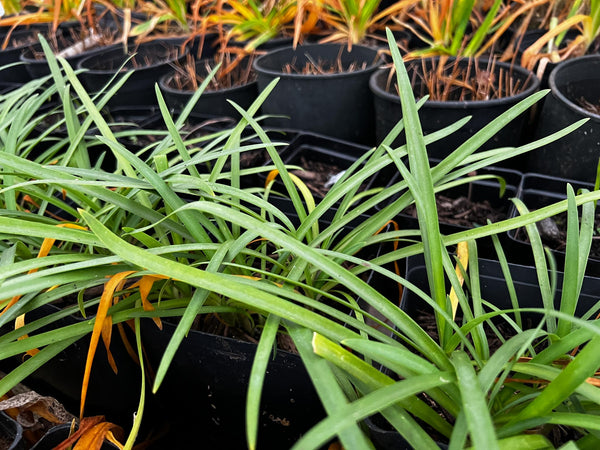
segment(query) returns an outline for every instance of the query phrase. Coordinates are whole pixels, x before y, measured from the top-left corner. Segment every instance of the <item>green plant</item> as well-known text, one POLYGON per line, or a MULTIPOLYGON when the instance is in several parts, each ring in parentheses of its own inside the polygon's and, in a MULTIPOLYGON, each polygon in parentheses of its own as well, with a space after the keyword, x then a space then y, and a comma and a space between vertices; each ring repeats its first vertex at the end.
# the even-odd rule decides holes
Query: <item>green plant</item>
MULTIPOLYGON (((282 162, 276 147, 254 116, 274 82, 247 111, 238 109, 243 118, 234 129, 184 142, 180 129, 208 81, 204 83, 175 123, 171 117, 157 88, 156 93, 168 132, 159 142, 133 153, 117 138, 99 110, 129 75, 125 75, 92 100, 66 62, 58 58, 64 74, 46 46, 56 90, 60 95, 70 141, 65 153, 82 158, 60 160, 59 164, 42 164, 22 158, 21 129, 15 125, 30 113, 26 104, 31 85, 1 99, 0 136, 12 136, 1 154, 0 227, 2 253, 0 274, 3 296, 0 326, 7 326, 18 318, 20 327, 0 335, 0 361, 29 351, 32 356, 0 381, 1 394, 73 342, 91 333, 92 338, 82 392, 81 416, 84 412, 86 386, 97 346, 113 324, 132 323, 136 331, 136 351, 142 363, 140 321, 178 315, 181 319, 158 368, 153 390, 159 389, 176 349, 199 314, 216 313, 254 321, 261 330, 248 394, 247 429, 249 449, 257 446, 260 392, 277 331, 290 334, 330 417, 296 444, 300 448, 315 448, 335 434, 346 448, 370 448, 358 421, 378 410, 417 448, 430 448, 433 442, 414 417, 418 417, 462 447, 470 429, 484 430, 492 433, 470 433, 475 446, 495 445, 496 430, 489 420, 483 392, 471 389, 477 376, 482 386, 496 382, 496 370, 531 370, 546 377, 558 375, 551 362, 516 364, 509 358, 527 345, 537 331, 521 333, 488 365, 482 355, 484 343, 476 339, 472 345, 466 334, 476 335, 482 323, 496 313, 484 315, 473 309, 473 320, 460 330, 447 314, 444 269, 453 280, 451 258, 445 247, 526 225, 567 208, 566 201, 507 221, 448 236, 439 235, 433 193, 469 180, 462 177, 476 169, 534 149, 573 130, 578 124, 523 147, 476 152, 479 146, 545 94, 540 92, 518 104, 463 144, 433 170, 428 167, 425 146, 465 125, 467 118, 424 138, 420 131, 415 103, 397 50, 393 48, 405 116, 380 146, 367 152, 338 180, 318 204, 282 162), (407 315, 359 276, 372 269, 403 285, 407 281, 385 266, 425 250, 442 342, 435 342, 407 315), (266 188, 240 189, 242 176, 271 169, 279 177, 301 220, 298 226, 267 200, 275 194, 271 176, 266 188), (114 174, 91 168, 84 158, 91 145, 105 145, 119 162, 114 174), (365 181, 392 163, 403 173, 405 179, 386 189, 360 192, 365 181), (415 199, 422 230, 379 230, 415 199), (266 150, 274 163, 266 168, 241 168, 240 153, 255 150, 266 150), (406 380, 395 382, 369 364, 369 359, 389 361, 375 351, 381 348, 406 380), (62 312, 28 323, 26 314, 42 305, 61 299, 66 303, 62 312), (76 312, 95 317, 75 325, 40 333, 41 327, 76 312), (369 249, 380 242, 416 239, 413 245, 371 256, 369 249), (449 423, 417 396, 424 391, 457 418, 456 424, 449 423), (384 315, 398 328, 396 341, 387 325, 370 326, 364 318, 377 321, 365 304, 384 315), (17 200, 24 194, 41 201, 39 210, 21 211, 17 200), (76 218, 73 222, 60 221, 45 214, 48 203, 76 218), (357 224, 360 215, 391 198, 398 198, 388 206, 357 224), (393 149, 389 146, 406 125, 408 145, 393 149), (249 143, 241 134, 248 124, 261 143, 249 143), (334 206, 338 209, 331 224, 324 224, 320 218, 334 206), (102 296, 84 296, 89 287, 105 286, 102 296), (342 344, 366 356, 364 360, 348 353, 342 344), (97 130, 92 140, 83 137, 93 124, 97 130), (209 171, 201 172, 196 165, 209 163, 209 171), (461 351, 449 357, 456 347, 466 348, 471 355, 461 351), (418 349, 423 355, 413 355, 406 345, 418 349), (409 156, 410 172, 401 160, 409 156)), ((140 405, 125 448, 132 448, 143 416, 146 378, 144 364, 140 365, 140 405)), ((596 327, 559 313, 548 312, 582 328, 576 336, 597 334, 596 327)), ((506 437, 527 444, 545 440, 512 428, 506 437)), ((569 207, 600 198, 596 191, 571 198, 569 207)), ((465 312, 470 312, 459 285, 455 288, 465 312)), ((478 280, 471 262, 471 284, 478 280)), ((595 358, 575 358, 590 365, 595 358)), ((578 382, 586 371, 571 379, 578 382)))
POLYGON ((187 0, 138 0, 136 3, 136 11, 148 16, 148 20, 131 27, 130 35, 142 38, 158 30, 167 34, 190 33, 190 28, 188 23, 187 4, 187 0))
POLYGON ((549 1, 539 0, 522 4, 518 2, 510 2, 506 4, 501 0, 494 0, 485 11, 476 0, 455 0, 435 1, 429 0, 420 2, 420 6, 415 8, 408 15, 409 20, 395 19, 399 24, 409 29, 427 44, 424 48, 415 50, 410 53, 409 57, 420 57, 436 55, 449 55, 454 56, 477 57, 492 49, 511 25, 526 13, 549 1), (411 21, 416 24, 411 26, 411 21))
POLYGON ((253 0, 240 1, 236 0, 219 0, 211 7, 206 19, 208 29, 216 29, 221 39, 221 46, 225 47, 232 41, 247 41, 244 49, 245 53, 250 53, 269 40, 289 32, 291 28, 298 29, 295 33, 295 43, 299 40, 302 33, 308 32, 315 25, 315 20, 309 17, 302 25, 303 12, 299 11, 295 0, 278 0, 261 2, 253 0), (224 30, 224 26, 229 26, 229 30, 224 30))
MULTIPOLYGON (((570 187, 567 200, 532 213, 528 212, 523 204, 516 203, 522 217, 450 236, 440 235, 436 217, 436 206, 430 177, 436 178, 435 169, 430 169, 407 74, 403 69, 398 52, 391 51, 398 69, 398 81, 403 99, 403 112, 407 130, 410 172, 399 158, 396 162, 414 196, 419 216, 422 242, 399 251, 402 255, 424 250, 431 296, 391 273, 385 274, 419 295, 424 302, 435 310, 439 337, 435 341, 399 310, 386 316, 394 325, 393 333, 399 339, 394 345, 362 339, 345 340, 338 344, 317 334, 313 335, 312 346, 313 351, 345 372, 362 397, 347 405, 340 405, 337 411, 297 442, 297 448, 315 448, 353 421, 380 412, 414 448, 431 448, 434 444, 414 418, 419 418, 447 440, 450 448, 500 448, 506 446, 521 448, 548 448, 554 446, 547 436, 559 426, 577 430, 571 437, 577 446, 597 445, 597 379, 593 378, 600 364, 595 354, 599 336, 593 308, 581 319, 574 317, 592 237, 595 201, 600 193, 583 193, 576 197, 570 187), (520 309, 517 297, 511 297, 515 309, 502 312, 485 301, 479 283, 476 247, 474 238, 511 227, 512 223, 525 218, 534 253, 539 284, 543 298, 543 308, 520 309), (567 253, 560 308, 554 308, 555 280, 547 268, 544 251, 534 221, 567 208, 569 217, 567 253), (499 331, 492 318, 503 318, 513 331, 509 336, 499 335, 503 345, 492 353, 483 327, 499 331), (468 273, 464 268, 464 260, 454 269, 447 244, 468 241, 469 258, 468 273), (423 391, 444 412, 439 416, 426 416, 412 395, 423 391), (522 329, 520 313, 538 311, 544 316, 537 327, 522 329), (465 318, 459 323, 453 311, 453 299, 465 318), (391 371, 382 373, 368 363, 371 359, 391 371), (583 205, 580 226, 577 205, 583 205), (465 290, 457 273, 465 276, 465 290), (456 296, 448 295, 448 284, 456 296)), ((513 284, 501 247, 497 245, 507 284, 513 284)), ((462 152, 469 153, 469 145, 465 144, 441 164, 448 164, 462 152)))
POLYGON ((380 29, 389 24, 391 17, 407 13, 417 2, 416 0, 405 0, 397 2, 381 11, 377 11, 381 0, 360 1, 350 0, 326 0, 317 2, 306 2, 307 6, 314 9, 315 14, 331 29, 326 31, 326 35, 321 42, 347 42, 350 49, 353 44, 363 43, 375 30, 380 29))

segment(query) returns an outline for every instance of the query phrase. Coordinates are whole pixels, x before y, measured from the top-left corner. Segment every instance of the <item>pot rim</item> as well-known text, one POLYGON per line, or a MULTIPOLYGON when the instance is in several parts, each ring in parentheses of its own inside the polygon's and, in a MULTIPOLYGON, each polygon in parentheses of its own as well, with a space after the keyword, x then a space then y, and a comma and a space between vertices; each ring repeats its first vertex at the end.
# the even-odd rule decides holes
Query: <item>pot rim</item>
POLYGON ((329 44, 310 44, 299 46, 294 50, 292 46, 279 47, 268 52, 264 55, 260 56, 253 61, 253 68, 258 74, 262 74, 280 78, 301 80, 316 79, 324 80, 334 78, 349 77, 374 71, 383 63, 383 60, 375 48, 362 45, 353 45, 353 49, 358 48, 373 52, 373 62, 369 63, 366 68, 348 72, 321 74, 313 74, 285 73, 280 70, 273 70, 262 67, 261 64, 267 58, 278 53, 293 51, 304 50, 308 52, 312 49, 330 47, 340 48, 347 44, 337 44, 331 43, 329 44))
MULTIPOLYGON (((515 103, 533 94, 539 89, 540 80, 532 71, 515 64, 512 67, 513 72, 517 72, 523 75, 525 78, 530 77, 531 81, 531 86, 515 95, 494 99, 487 100, 447 101, 427 100, 424 105, 431 108, 464 109, 468 108, 473 109, 486 108, 494 106, 502 105, 506 103, 515 103)), ((389 74, 390 68, 382 68, 372 75, 369 81, 369 85, 374 95, 378 97, 394 103, 400 104, 400 97, 385 90, 378 83, 380 79, 389 74)), ((507 69, 512 65, 497 61, 496 67, 507 69)), ((437 58, 421 58, 425 60, 432 60, 437 58)), ((475 58, 478 62, 487 60, 475 58)))
MULTIPOLYGON (((590 118, 596 122, 600 122, 600 114, 595 114, 572 102, 567 96, 563 94, 562 89, 557 84, 556 78, 559 76, 561 71, 580 64, 589 65, 590 62, 597 61, 600 66, 600 55, 596 54, 586 55, 566 60, 559 63, 550 74, 548 82, 550 88, 553 96, 562 103, 569 109, 578 114, 590 118)), ((600 82, 600 76, 598 76, 596 81, 600 82)))
MULTIPOLYGON (((33 46, 30 46, 21 53, 20 58, 21 61, 27 64, 46 64, 49 62, 45 57, 41 59, 36 58, 32 55, 33 51, 32 47, 38 47, 39 42, 33 46)), ((95 47, 88 49, 82 51, 81 53, 69 56, 65 58, 68 62, 69 61, 77 60, 77 58, 84 58, 100 53, 105 50, 110 46, 115 44, 110 44, 109 46, 105 46, 95 47)), ((53 54, 56 56, 56 53, 53 54)))
MULTIPOLYGON (((77 69, 84 69, 87 74, 98 75, 115 74, 117 69, 92 69, 85 66, 89 61, 103 54, 113 53, 122 49, 122 43, 116 43, 102 48, 96 53, 88 55, 81 59, 77 65, 77 69)), ((142 43, 138 45, 128 45, 128 53, 126 59, 138 53, 137 49, 143 46, 148 47, 164 44, 171 44, 173 49, 176 49, 178 45, 182 43, 184 39, 178 38, 172 38, 170 39, 159 39, 142 43), (129 53, 132 46, 136 51, 129 53)), ((186 47, 183 53, 168 58, 149 65, 133 69, 126 69, 119 73, 127 73, 131 71, 138 72, 152 70, 157 67, 171 63, 185 56, 190 50, 186 47)))
MULTIPOLYGON (((197 91, 195 90, 186 90, 176 89, 168 86, 167 81, 174 76, 175 71, 173 70, 159 78, 159 86, 162 91, 168 92, 173 94, 192 95, 197 91)), ((207 91, 206 89, 201 95, 201 97, 205 97, 213 95, 223 95, 221 94, 236 92, 244 90, 257 84, 257 80, 255 78, 253 81, 232 87, 207 91)), ((215 61, 210 56, 196 61, 195 66, 205 61, 215 61)))

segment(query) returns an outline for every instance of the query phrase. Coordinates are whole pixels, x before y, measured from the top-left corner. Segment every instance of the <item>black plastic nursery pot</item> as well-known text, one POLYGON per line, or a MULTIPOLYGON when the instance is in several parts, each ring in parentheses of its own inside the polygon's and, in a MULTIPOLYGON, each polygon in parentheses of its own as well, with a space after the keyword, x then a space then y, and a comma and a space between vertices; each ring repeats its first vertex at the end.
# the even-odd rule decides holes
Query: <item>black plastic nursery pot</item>
MULTIPOLYGON (((115 328, 110 348, 116 362, 118 373, 115 374, 109 364, 105 347, 100 342, 93 363, 85 409, 85 417, 100 415, 105 416, 107 421, 120 425, 125 429, 131 425, 132 416, 137 410, 140 392, 141 378, 139 366, 132 360, 115 328)), ((55 397, 71 414, 76 414, 79 410, 83 377, 91 334, 91 330, 88 335, 77 341, 43 365, 22 382, 40 394, 55 397)), ((53 305, 44 305, 26 314, 26 321, 30 323, 61 310, 53 305)), ((79 323, 83 320, 70 315, 58 320, 51 325, 41 328, 36 334, 79 323)), ((0 361, 0 370, 7 373, 22 362, 22 355, 0 361)), ((146 399, 149 403, 147 411, 151 410, 152 397, 149 393, 146 399)), ((135 337, 128 333, 129 341, 135 345, 135 337)), ((1 330, 5 333, 13 329, 8 325, 1 330)))
POLYGON ((288 47, 273 50, 255 60, 254 67, 258 77, 258 86, 261 93, 274 78, 280 78, 277 84, 262 106, 262 113, 270 115, 286 116, 268 118, 265 123, 270 126, 304 130, 371 146, 374 141, 373 101, 368 86, 369 77, 382 62, 375 49, 367 47, 355 45, 350 53, 345 45, 331 44, 300 45, 295 49, 288 47), (312 70, 323 73, 313 74, 301 73, 306 66, 312 66, 312 70), (338 66, 342 67, 343 71, 339 72, 338 66))
POLYGON ((530 153, 528 159, 528 171, 588 182, 595 181, 597 167, 600 156, 600 111, 598 107, 600 95, 600 55, 595 54, 567 60, 559 64, 550 74, 549 81, 551 92, 546 98, 533 137, 539 138, 561 129, 581 119, 589 119, 586 123, 564 137, 530 153))
POLYGON ((4 412, 0 410, 0 448, 4 450, 23 450, 26 448, 23 439, 23 430, 20 424, 9 416, 4 412))
MULTIPOLYGON (((0 52, 0 67, 19 61, 19 58, 22 52, 30 46, 38 42, 38 34, 41 34, 47 37, 49 32, 36 29, 27 29, 13 32, 8 39, 7 47, 0 52)), ((2 39, 2 43, 4 43, 5 39, 2 39)))
POLYGON ((19 64, 13 65, 0 67, 0 90, 4 93, 9 92, 18 88, 27 82, 31 80, 31 78, 29 74, 23 65, 19 64))
MULTIPOLYGON (((71 424, 62 424, 51 428, 30 450, 52 450, 70 437, 71 424)), ((111 450, 119 448, 110 442, 105 441, 100 448, 100 450, 111 450)))
MULTIPOLYGON (((255 77, 251 76, 250 81, 246 83, 227 88, 219 89, 209 88, 204 91, 194 106, 193 111, 198 114, 220 117, 232 117, 237 118, 241 117, 237 111, 227 100, 233 101, 244 109, 248 109, 259 93, 255 77)), ((175 78, 178 71, 185 70, 177 68, 160 79, 159 85, 168 107, 175 109, 183 109, 195 93, 195 90, 179 89, 176 85, 175 78)), ((195 64, 195 72, 200 78, 204 79, 215 64, 212 58, 198 60, 195 64)), ((241 72, 251 71, 251 61, 247 59, 240 63, 241 72)))
MULTIPOLYGON (((479 259, 480 285, 482 299, 502 310, 508 310, 513 308, 511 301, 508 287, 499 262, 494 260, 479 259)), ((535 267, 509 263, 509 268, 520 308, 544 308, 540 288, 535 267)), ((575 312, 575 317, 582 317, 597 305, 600 288, 600 279, 586 276, 584 280, 577 306, 575 312)), ((407 279, 425 292, 430 292, 427 276, 427 272, 421 255, 408 258, 407 265, 407 279)), ((401 308, 415 320, 420 312, 429 313, 433 312, 432 308, 418 296, 408 289, 404 289, 401 308)), ((536 327, 545 315, 533 312, 520 312, 524 330, 536 327)), ((563 272, 557 272, 557 287, 554 299, 554 307, 559 310, 562 288, 563 272)), ((506 314, 514 319, 515 314, 511 312, 506 314)))
MULTIPOLYGON (((476 64, 480 74, 485 73, 488 78, 497 80, 508 75, 514 86, 520 86, 516 94, 488 100, 463 100, 451 95, 459 95, 460 91, 456 94, 451 94, 447 101, 428 100, 419 110, 420 121, 424 134, 429 134, 441 129, 467 116, 471 116, 469 122, 460 129, 445 138, 428 145, 427 149, 430 157, 441 159, 445 157, 486 125, 520 101, 537 91, 540 82, 532 72, 518 66, 496 61, 493 66, 493 75, 491 75, 488 60, 474 60, 449 58, 443 68, 444 74, 449 74, 457 68, 462 71, 469 70, 474 75, 476 64)), ((370 80, 370 87, 374 95, 377 142, 381 142, 402 117, 401 101, 398 94, 395 74, 390 76, 390 68, 374 72, 370 80)), ((523 131, 529 120, 529 114, 524 113, 500 131, 481 147, 482 150, 507 146, 516 146, 520 144, 523 131)), ((412 81, 415 97, 419 98, 429 94, 423 85, 423 74, 434 73, 439 63, 439 58, 426 58, 407 62, 407 69, 412 81)), ((505 161, 499 165, 518 168, 518 161, 505 161)), ((405 143, 404 135, 400 135, 393 144, 400 145, 405 143)))
MULTIPOLYGON (((396 430, 390 429, 389 425, 385 423, 385 419, 380 416, 372 416, 365 419, 364 422, 368 429, 369 435, 372 442, 377 450, 412 450, 413 448, 396 430)), ((436 443, 440 449, 445 450, 449 447, 445 444, 437 441, 436 443)))
MULTIPOLYGON (((170 448, 188 448, 190 443, 200 439, 206 448, 240 449, 247 447, 245 432, 246 399, 251 368, 257 344, 191 330, 179 347, 157 395, 163 407, 164 417, 157 423, 169 425, 169 430, 165 440, 170 448)), ((261 403, 258 449, 279 449, 290 448, 302 434, 324 417, 324 411, 299 356, 278 349, 268 365, 261 403)), ((176 326, 163 320, 164 329, 160 331, 153 323, 146 323, 143 329, 143 341, 153 368, 157 366, 176 326)))
MULTIPOLYGON (((546 175, 531 173, 525 174, 517 197, 524 202, 529 211, 535 210, 563 200, 567 198, 567 183, 570 183, 576 192, 580 189, 594 190, 593 184, 546 175)), ((564 247, 566 236, 566 213, 541 221, 537 225, 543 244, 552 250, 560 271, 564 266, 565 254, 564 247)), ((533 256, 528 236, 524 227, 508 231, 508 237, 514 242, 513 246, 524 259, 524 263, 533 264, 533 256)), ((600 243, 594 238, 587 264, 586 273, 591 276, 600 277, 600 243)), ((511 208, 511 218, 518 215, 516 208, 511 208)), ((600 226, 600 219, 596 217, 596 227, 600 226)))
POLYGON ((108 105, 112 107, 134 105, 143 105, 156 106, 157 102, 154 90, 154 85, 160 78, 171 70, 171 65, 185 57, 187 50, 180 50, 183 39, 179 38, 159 39, 137 45, 130 45, 125 53, 122 45, 118 44, 106 48, 103 52, 89 56, 79 61, 78 68, 86 70, 78 76, 84 85, 91 94, 103 89, 106 85, 117 73, 133 72, 116 94, 109 101, 108 105))
MULTIPOLYGON (((72 68, 76 68, 78 63, 86 57, 96 55, 105 51, 105 46, 96 46, 92 43, 80 38, 75 39, 70 33, 66 33, 62 36, 57 37, 56 42, 50 42, 50 45, 53 50, 55 55, 64 57, 72 68), (70 48, 75 49, 79 44, 81 48, 72 52, 67 51, 70 48)), ((32 79, 41 78, 50 74, 50 68, 43 52, 42 46, 39 42, 23 50, 20 56, 20 60, 32 79)))

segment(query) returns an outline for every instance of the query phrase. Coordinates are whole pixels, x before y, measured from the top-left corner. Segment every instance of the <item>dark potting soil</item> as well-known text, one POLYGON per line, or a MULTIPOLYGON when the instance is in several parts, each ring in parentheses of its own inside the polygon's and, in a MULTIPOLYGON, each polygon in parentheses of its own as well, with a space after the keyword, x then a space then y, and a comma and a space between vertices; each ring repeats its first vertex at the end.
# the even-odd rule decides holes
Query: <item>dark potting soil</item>
POLYGON ((354 72, 361 70, 365 70, 369 65, 365 62, 361 63, 353 62, 343 66, 341 59, 341 53, 344 47, 340 47, 340 56, 334 61, 323 60, 319 59, 315 60, 306 55, 308 61, 302 66, 298 66, 295 57, 293 61, 287 64, 282 68, 282 72, 288 74, 322 75, 329 74, 354 72))
MULTIPOLYGON (((561 213, 561 214, 542 220, 536 224, 542 240, 543 244, 554 250, 564 252, 566 248, 567 226, 567 213, 561 213)), ((600 236, 597 235, 600 228, 600 211, 595 216, 595 220, 594 229, 596 230, 593 237, 589 256, 595 259, 600 259, 600 236)), ((515 237, 519 240, 530 242, 525 228, 519 228, 515 233, 515 237)))
POLYGON ((256 80, 257 75, 252 69, 251 61, 243 63, 227 58, 223 61, 205 61, 205 67, 197 67, 194 59, 190 55, 183 66, 175 65, 175 74, 166 81, 167 86, 171 88, 186 91, 195 91, 206 80, 206 75, 210 73, 218 63, 222 64, 217 72, 205 88, 206 92, 216 91, 245 85, 256 80))
POLYGON ((14 443, 13 440, 14 439, 10 439, 8 436, 4 436, 3 434, 0 434, 0 449, 7 449, 14 443))
MULTIPOLYGON (((487 200, 480 202, 474 202, 463 196, 456 198, 451 198, 441 195, 437 195, 436 199, 439 221, 445 223, 465 227, 472 227, 486 224, 488 219, 492 222, 500 221, 507 218, 507 211, 497 209, 491 206, 487 200)), ((405 209, 405 213, 417 218, 416 208, 414 204, 405 209)))
POLYGON ((594 104, 583 97, 581 97, 576 100, 576 103, 587 111, 593 114, 600 115, 600 99, 598 99, 594 104))
POLYGON ((292 170, 290 172, 299 177, 306 185, 310 189, 312 193, 319 197, 324 197, 329 190, 338 178, 343 175, 344 170, 337 166, 319 161, 308 160, 304 157, 301 157, 300 165, 305 169, 301 170, 292 170))

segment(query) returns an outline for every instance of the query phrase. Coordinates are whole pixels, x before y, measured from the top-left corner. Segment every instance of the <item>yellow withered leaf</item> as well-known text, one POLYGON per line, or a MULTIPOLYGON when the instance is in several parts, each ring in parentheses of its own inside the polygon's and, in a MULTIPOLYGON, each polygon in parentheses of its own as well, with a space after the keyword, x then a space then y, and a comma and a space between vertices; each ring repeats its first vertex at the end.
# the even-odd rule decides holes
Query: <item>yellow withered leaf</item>
MULTIPOLYGON (((459 242, 457 248, 457 253, 458 261, 455 270, 458 279, 461 286, 464 284, 463 270, 467 271, 469 259, 468 246, 467 242, 459 242)), ((456 313, 458 306, 458 298, 454 289, 454 287, 452 287, 449 295, 452 307, 452 316, 454 320, 456 313)))

